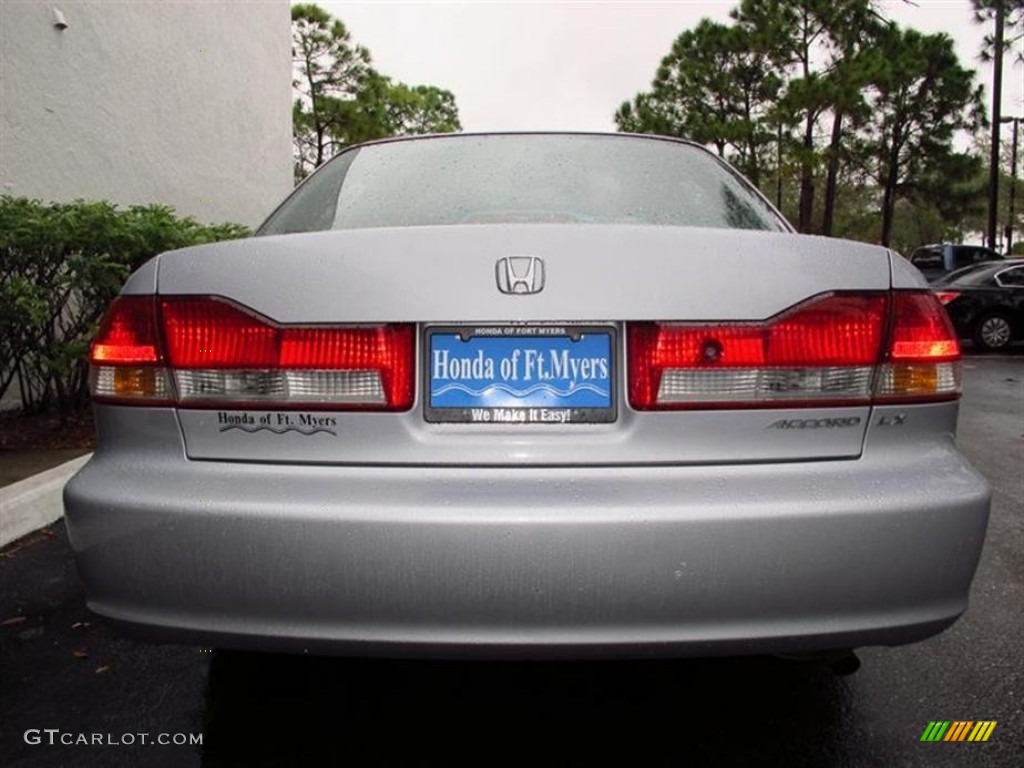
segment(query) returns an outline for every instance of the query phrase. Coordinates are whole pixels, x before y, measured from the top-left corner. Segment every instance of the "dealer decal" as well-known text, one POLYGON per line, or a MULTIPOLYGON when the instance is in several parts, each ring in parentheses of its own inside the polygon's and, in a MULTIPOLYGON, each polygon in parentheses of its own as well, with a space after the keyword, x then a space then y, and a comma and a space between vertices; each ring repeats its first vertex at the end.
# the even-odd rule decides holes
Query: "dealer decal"
POLYGON ((220 433, 237 430, 249 433, 267 431, 277 434, 293 432, 305 435, 325 433, 336 437, 337 417, 307 412, 235 412, 217 411, 217 421, 220 433))

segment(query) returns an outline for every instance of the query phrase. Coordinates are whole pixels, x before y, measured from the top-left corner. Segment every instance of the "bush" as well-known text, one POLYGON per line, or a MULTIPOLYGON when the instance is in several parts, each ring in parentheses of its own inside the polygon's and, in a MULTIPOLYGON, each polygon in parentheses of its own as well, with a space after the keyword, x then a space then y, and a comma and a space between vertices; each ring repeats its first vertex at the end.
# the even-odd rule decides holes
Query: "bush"
POLYGON ((233 224, 206 226, 190 218, 178 218, 168 205, 134 206, 122 210, 107 202, 43 203, 37 200, 0 196, 0 398, 17 380, 23 408, 31 413, 58 407, 63 413, 82 404, 87 397, 85 355, 101 314, 132 271, 160 252, 192 245, 247 236, 251 232, 244 226, 233 224))

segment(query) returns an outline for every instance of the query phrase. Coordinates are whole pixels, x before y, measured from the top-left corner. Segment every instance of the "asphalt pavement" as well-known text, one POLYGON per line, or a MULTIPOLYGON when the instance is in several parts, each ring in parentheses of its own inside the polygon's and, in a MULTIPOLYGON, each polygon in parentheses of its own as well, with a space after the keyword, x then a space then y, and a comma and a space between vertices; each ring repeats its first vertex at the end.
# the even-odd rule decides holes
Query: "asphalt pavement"
POLYGON ((285 657, 144 644, 117 635, 88 613, 61 523, 0 552, 0 765, 21 766, 490 765, 543 765, 1024 766, 1024 357, 980 356, 967 359, 959 442, 964 452, 992 483, 994 492, 990 529, 967 613, 950 631, 911 647, 862 649, 863 668, 853 676, 839 678, 818 663, 759 658, 632 662, 540 663, 429 662, 285 657), (995 720, 997 725, 986 743, 920 742, 925 727, 932 720, 995 720), (187 740, 183 745, 140 743, 157 740, 187 740), (96 733, 112 744, 84 744, 96 733))

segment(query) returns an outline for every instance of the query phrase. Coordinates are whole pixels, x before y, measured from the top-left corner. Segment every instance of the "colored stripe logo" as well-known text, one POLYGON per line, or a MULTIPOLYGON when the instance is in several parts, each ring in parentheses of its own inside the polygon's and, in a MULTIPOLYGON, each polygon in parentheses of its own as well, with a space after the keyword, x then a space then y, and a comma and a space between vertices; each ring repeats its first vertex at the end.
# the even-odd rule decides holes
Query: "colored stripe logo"
POLYGON ((978 742, 987 741, 991 735, 997 723, 996 721, 930 721, 926 727, 921 737, 922 742, 952 741, 961 742, 965 741, 978 742))

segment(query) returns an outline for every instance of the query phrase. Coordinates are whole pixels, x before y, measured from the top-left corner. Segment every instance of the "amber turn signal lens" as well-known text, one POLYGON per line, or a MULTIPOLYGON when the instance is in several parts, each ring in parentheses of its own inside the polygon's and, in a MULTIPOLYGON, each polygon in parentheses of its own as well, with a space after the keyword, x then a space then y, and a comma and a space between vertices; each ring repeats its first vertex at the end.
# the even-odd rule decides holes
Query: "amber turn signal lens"
POLYGON ((158 395, 157 378, 157 371, 151 367, 142 368, 118 367, 113 369, 113 394, 118 397, 151 397, 158 395))

